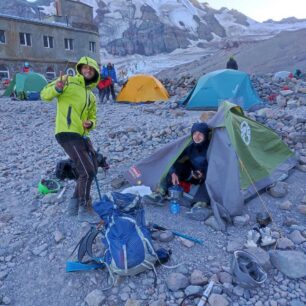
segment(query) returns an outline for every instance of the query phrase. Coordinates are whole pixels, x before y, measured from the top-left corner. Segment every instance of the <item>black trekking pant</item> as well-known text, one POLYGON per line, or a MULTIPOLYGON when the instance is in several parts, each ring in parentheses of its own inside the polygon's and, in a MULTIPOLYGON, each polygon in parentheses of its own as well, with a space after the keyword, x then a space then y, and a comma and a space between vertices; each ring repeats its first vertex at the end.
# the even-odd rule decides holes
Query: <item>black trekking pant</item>
POLYGON ((114 101, 116 100, 116 97, 114 89, 114 84, 113 83, 108 87, 110 88, 110 92, 114 101))
POLYGON ((103 103, 105 96, 107 101, 109 98, 110 93, 110 89, 111 88, 107 87, 101 90, 99 90, 99 97, 100 103, 103 103))
MULTIPOLYGON (((210 202, 209 197, 205 183, 205 176, 206 174, 204 172, 204 179, 200 180, 198 180, 192 177, 190 177, 192 169, 193 170, 194 170, 190 162, 188 161, 187 161, 183 163, 176 163, 175 166, 176 173, 179 179, 179 181, 185 181, 194 185, 200 185, 198 190, 194 197, 193 201, 196 202, 201 201, 210 202)), ((172 178, 170 173, 168 173, 166 179, 166 189, 167 189, 172 186, 172 178)))
POLYGON ((89 138, 85 139, 80 136, 78 138, 68 139, 63 140, 63 139, 56 137, 57 140, 62 147, 75 164, 79 176, 76 182, 76 186, 74 192, 73 197, 79 199, 81 205, 90 202, 90 191, 93 179, 97 173, 97 163, 94 150, 91 142, 89 138))

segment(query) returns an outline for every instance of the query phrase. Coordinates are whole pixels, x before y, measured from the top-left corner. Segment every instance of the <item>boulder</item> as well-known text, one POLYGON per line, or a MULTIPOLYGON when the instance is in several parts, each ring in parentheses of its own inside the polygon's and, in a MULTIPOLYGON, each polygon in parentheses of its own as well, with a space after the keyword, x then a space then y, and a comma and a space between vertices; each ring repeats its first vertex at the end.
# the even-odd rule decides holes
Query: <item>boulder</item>
POLYGON ((188 278, 184 275, 180 273, 172 273, 167 277, 166 282, 167 286, 169 290, 173 291, 177 291, 180 289, 185 289, 189 284, 188 278))
POLYGON ((270 258, 272 265, 284 274, 290 278, 296 279, 305 277, 306 275, 306 255, 301 252, 297 251, 288 251, 272 250, 270 251, 269 252, 270 258))
POLYGON ((285 196, 288 192, 288 184, 284 182, 276 182, 276 184, 270 188, 268 189, 268 193, 272 196, 276 198, 280 198, 285 196))
POLYGON ((209 296, 208 302, 210 306, 228 306, 229 304, 228 300, 222 295, 218 294, 214 294, 214 293, 209 296))
POLYGON ((290 249, 294 247, 294 243, 289 239, 285 237, 284 237, 277 239, 277 243, 276 247, 279 249, 285 250, 286 249, 290 249))
POLYGON ((86 302, 88 306, 100 306, 104 305, 104 303, 105 297, 102 291, 98 289, 95 289, 86 296, 85 301, 86 302))

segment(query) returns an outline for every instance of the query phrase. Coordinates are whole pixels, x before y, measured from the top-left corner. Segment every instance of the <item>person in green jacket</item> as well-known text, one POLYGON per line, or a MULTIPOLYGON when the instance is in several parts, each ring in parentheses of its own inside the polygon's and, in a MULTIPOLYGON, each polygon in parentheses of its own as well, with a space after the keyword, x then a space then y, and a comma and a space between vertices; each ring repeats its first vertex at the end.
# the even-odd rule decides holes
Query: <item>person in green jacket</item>
POLYGON ((86 221, 91 223, 95 223, 99 221, 99 217, 92 209, 92 204, 90 195, 90 191, 93 179, 97 172, 97 164, 93 147, 88 135, 91 130, 95 128, 96 124, 96 100, 92 90, 96 86, 99 81, 99 67, 94 59, 87 57, 82 57, 76 65, 77 74, 74 76, 65 75, 45 86, 40 94, 42 99, 46 101, 50 101, 57 97, 57 108, 55 132, 55 136, 57 141, 74 162, 79 174, 73 196, 70 200, 68 207, 68 215, 78 215, 79 222, 86 221))

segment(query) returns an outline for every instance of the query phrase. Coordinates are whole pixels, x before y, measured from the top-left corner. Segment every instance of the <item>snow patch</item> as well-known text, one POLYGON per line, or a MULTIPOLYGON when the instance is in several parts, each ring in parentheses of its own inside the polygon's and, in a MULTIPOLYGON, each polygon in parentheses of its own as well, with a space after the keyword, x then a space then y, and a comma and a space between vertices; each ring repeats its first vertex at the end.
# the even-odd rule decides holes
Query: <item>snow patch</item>
POLYGON ((116 57, 109 55, 105 49, 101 49, 101 54, 102 64, 105 64, 111 61, 115 66, 115 67, 119 76, 121 71, 125 71, 128 77, 133 75, 142 73, 147 74, 156 74, 162 70, 175 67, 176 66, 185 63, 193 62, 201 57, 206 55, 211 54, 212 50, 207 49, 203 50, 195 45, 199 42, 193 42, 192 47, 185 49, 177 49, 172 52, 168 54, 162 54, 151 56, 144 56, 136 54, 123 57, 116 57))
POLYGON ((50 5, 48 6, 40 6, 38 7, 42 8, 42 12, 45 14, 50 16, 51 15, 55 15, 56 13, 56 11, 54 3, 50 3, 50 5))

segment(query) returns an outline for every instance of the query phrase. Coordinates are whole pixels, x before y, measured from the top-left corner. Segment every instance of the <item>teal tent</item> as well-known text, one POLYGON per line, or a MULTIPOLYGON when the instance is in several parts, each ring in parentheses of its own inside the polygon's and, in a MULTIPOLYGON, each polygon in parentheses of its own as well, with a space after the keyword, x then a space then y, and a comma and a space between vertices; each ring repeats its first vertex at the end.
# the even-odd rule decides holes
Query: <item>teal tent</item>
POLYGON ((186 109, 193 110, 212 110, 217 109, 220 104, 225 100, 231 101, 246 110, 248 110, 255 105, 262 103, 262 102, 255 91, 252 85, 249 77, 247 73, 241 71, 229 69, 224 69, 211 72, 201 77, 193 89, 181 103, 186 106, 186 109))
POLYGON ((38 73, 33 72, 29 72, 27 73, 17 73, 6 90, 3 95, 8 97, 12 95, 13 93, 17 96, 16 97, 20 99, 25 100, 27 99, 29 94, 34 92, 38 93, 46 86, 48 82, 44 76, 38 73))

